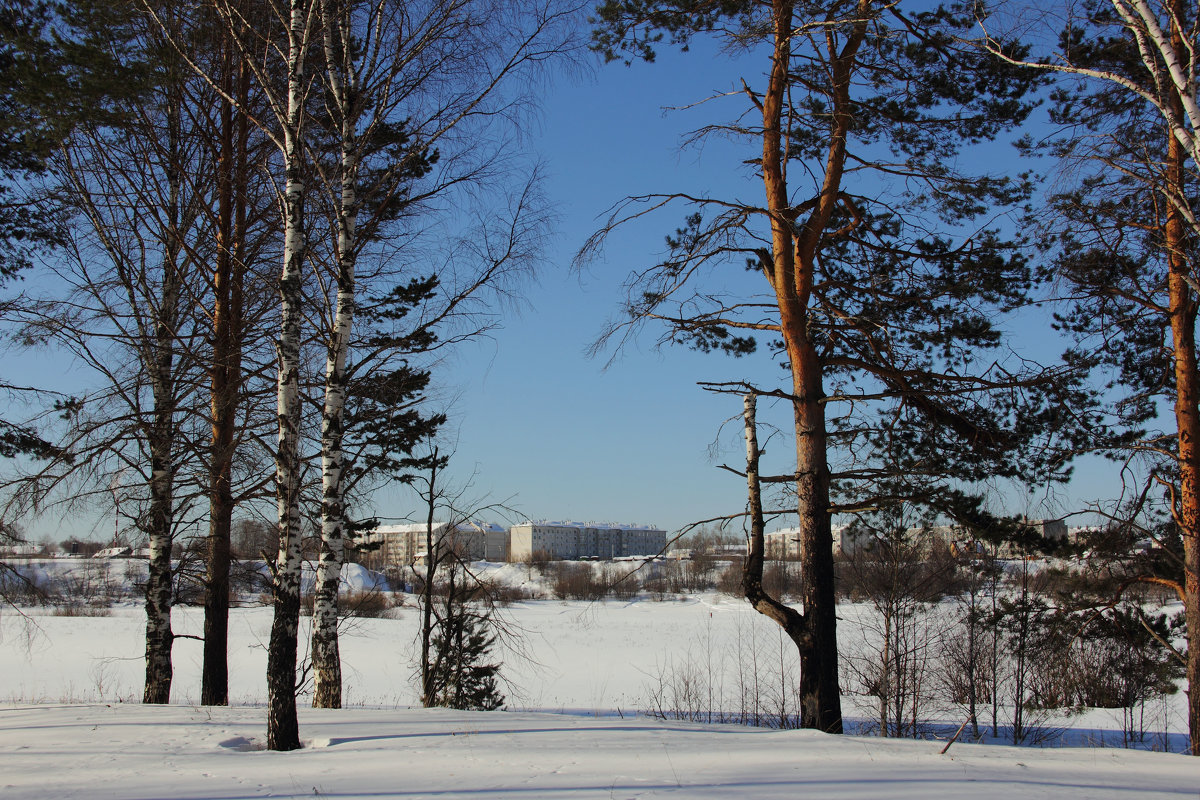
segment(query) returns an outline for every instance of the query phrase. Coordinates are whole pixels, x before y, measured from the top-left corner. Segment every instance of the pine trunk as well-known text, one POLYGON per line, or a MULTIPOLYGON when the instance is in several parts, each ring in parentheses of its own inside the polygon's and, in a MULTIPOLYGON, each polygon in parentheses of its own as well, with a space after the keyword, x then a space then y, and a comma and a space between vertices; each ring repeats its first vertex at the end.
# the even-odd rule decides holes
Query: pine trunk
POLYGON ((799 651, 801 660, 800 695, 802 725, 831 733, 842 733, 837 652, 835 578, 830 513, 830 479, 827 461, 827 443, 821 375, 815 350, 808 340, 804 326, 797 326, 801 331, 795 336, 784 335, 792 365, 797 463, 797 504, 799 520, 801 593, 808 635, 799 651))
MULTIPOLYGON (((817 249, 822 236, 835 210, 846 153, 846 135, 852 122, 848 92, 850 74, 865 24, 860 24, 841 50, 830 54, 835 103, 823 184, 809 218, 798 228, 787 184, 782 118, 789 79, 794 8, 788 0, 773 2, 774 49, 767 90, 761 100, 763 127, 762 175, 772 231, 771 261, 762 267, 774 290, 780 315, 780 329, 792 372, 797 468, 796 490, 800 535, 800 568, 804 609, 802 636, 792 632, 779 615, 775 617, 796 643, 801 663, 800 690, 801 726, 833 733, 842 732, 837 656, 835 603, 826 426, 824 414, 822 368, 818 354, 809 337, 807 307, 811 298, 817 249)), ((755 604, 760 612, 769 605, 755 604)))
MULTIPOLYGON (((1169 264, 1168 289, 1176 387, 1175 410, 1178 438, 1179 493, 1174 511, 1183 542, 1185 575, 1184 585, 1185 617, 1188 640, 1186 672, 1188 687, 1188 725, 1190 750, 1193 755, 1200 755, 1200 638, 1195 633, 1200 630, 1200 408, 1200 375, 1198 371, 1195 332, 1197 312, 1197 302, 1188 283, 1190 269, 1186 252, 1188 246, 1186 224, 1175 203, 1169 203, 1166 236, 1169 264)), ((1167 176, 1170 187, 1182 197, 1185 191, 1184 165, 1187 155, 1183 147, 1173 135, 1168 142, 1167 176)))
MULTIPOLYGON (((206 558, 204 638, 201 701, 203 705, 228 705, 228 623, 230 603, 231 530, 234 505, 232 478, 237 405, 241 386, 241 264, 244 225, 245 117, 228 102, 223 102, 221 113, 220 154, 217 166, 218 224, 216 263, 213 276, 213 350, 210 380, 211 449, 208 480, 210 507, 206 558)), ((232 57, 228 49, 223 66, 223 91, 232 94, 234 84, 232 57)), ((248 79, 244 67, 239 70, 238 90, 244 101, 248 79)))
POLYGON ((285 221, 283 266, 280 280, 281 330, 278 346, 276 487, 279 541, 273 581, 274 617, 268 650, 267 682, 268 694, 267 748, 278 752, 300 748, 296 701, 296 666, 299 619, 301 565, 299 495, 300 340, 302 316, 301 281, 306 248, 304 226, 304 194, 302 154, 303 58, 307 43, 306 0, 290 0, 287 111, 282 129, 284 166, 286 174, 284 201, 285 221))
MULTIPOLYGON (((1196 341, 1197 300, 1190 285, 1188 226, 1181 209, 1188 202, 1185 167, 1189 152, 1173 134, 1168 141, 1166 180, 1168 188, 1175 196, 1168 199, 1165 230, 1168 259, 1168 308, 1172 337, 1176 389, 1175 408, 1177 431, 1179 490, 1173 510, 1184 548, 1184 609, 1188 641, 1186 671, 1188 690, 1188 726, 1191 755, 1200 755, 1200 637, 1196 636, 1200 629, 1200 407, 1200 371, 1197 364, 1196 341)), ((1184 18, 1182 4, 1176 0, 1170 4, 1174 20, 1171 26, 1171 44, 1175 53, 1186 53, 1185 41, 1176 21, 1184 18)), ((1173 92, 1169 101, 1176 119, 1183 119, 1183 100, 1173 92)))

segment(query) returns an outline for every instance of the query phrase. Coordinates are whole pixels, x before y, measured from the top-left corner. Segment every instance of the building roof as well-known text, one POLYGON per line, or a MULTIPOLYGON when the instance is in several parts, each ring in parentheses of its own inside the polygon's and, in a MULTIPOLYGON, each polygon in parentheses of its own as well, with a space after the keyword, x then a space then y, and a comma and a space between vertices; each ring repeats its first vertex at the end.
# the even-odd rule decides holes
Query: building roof
MULTIPOLYGON (((378 535, 390 533, 420 533, 425 531, 428 523, 402 523, 404 524, 382 525, 370 531, 368 535, 378 535)), ((455 525, 455 530, 461 532, 503 533, 506 529, 495 523, 460 522, 455 525)), ((434 521, 433 530, 439 532, 445 530, 450 523, 443 521, 434 521)))
POLYGON ((618 523, 608 522, 579 522, 568 520, 552 520, 540 519, 538 520, 526 520, 518 525, 527 525, 545 527, 612 530, 640 530, 660 532, 664 531, 652 525, 618 523))

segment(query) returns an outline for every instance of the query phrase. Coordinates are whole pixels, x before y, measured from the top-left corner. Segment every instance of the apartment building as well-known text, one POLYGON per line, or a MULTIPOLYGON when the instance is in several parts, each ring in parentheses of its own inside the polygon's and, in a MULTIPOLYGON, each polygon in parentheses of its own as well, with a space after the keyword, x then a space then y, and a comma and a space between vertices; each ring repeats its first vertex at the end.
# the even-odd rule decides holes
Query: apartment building
POLYGON ((525 521, 509 529, 509 561, 528 561, 538 557, 567 560, 591 558, 608 560, 628 556, 655 556, 663 552, 666 546, 666 531, 647 526, 605 523, 579 523, 568 521, 525 521))
MULTIPOLYGON (((493 561, 506 561, 508 535, 505 529, 493 523, 464 522, 453 525, 447 522, 435 522, 430 530, 436 547, 446 550, 452 549, 466 561, 486 560, 493 561)), ((363 553, 363 563, 375 569, 405 566, 424 562, 426 555, 426 523, 414 523, 380 526, 362 538, 365 545, 378 544, 378 548, 363 553)))

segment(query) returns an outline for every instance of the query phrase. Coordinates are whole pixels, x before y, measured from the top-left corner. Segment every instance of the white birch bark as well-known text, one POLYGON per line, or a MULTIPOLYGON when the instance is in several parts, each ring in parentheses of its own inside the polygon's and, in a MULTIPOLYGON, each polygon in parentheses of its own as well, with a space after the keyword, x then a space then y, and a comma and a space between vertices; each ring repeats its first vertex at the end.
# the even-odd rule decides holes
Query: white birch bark
POLYGON ((276 460, 276 484, 279 544, 275 565, 273 588, 275 611, 268 653, 268 750, 291 750, 300 748, 295 699, 295 687, 301 568, 299 494, 300 348, 302 313, 301 280, 306 251, 304 223, 303 137, 303 106, 305 98, 304 57, 311 29, 311 8, 308 0, 289 0, 286 113, 282 127, 285 180, 284 204, 285 218, 283 261, 280 283, 281 329, 277 350, 277 406, 278 428, 276 460))
POLYGON ((344 413, 346 394, 346 366, 356 304, 355 275, 357 251, 356 228, 359 203, 357 190, 359 157, 357 124, 359 102, 351 38, 351 20, 348 8, 336 15, 333 0, 322 2, 322 21, 329 88, 341 128, 341 180, 337 224, 336 306, 327 352, 321 437, 322 459, 322 500, 321 545, 316 577, 312 638, 312 662, 315 676, 314 707, 341 708, 342 687, 337 629, 339 584, 344 559, 346 522, 344 488, 345 455, 343 451, 344 413))
MULTIPOLYGON (((154 351, 147 360, 154 400, 154 417, 149 439, 151 463, 149 529, 148 534, 150 554, 146 587, 146 631, 144 703, 168 704, 173 674, 172 585, 171 563, 173 508, 174 466, 172 455, 176 425, 176 406, 173 370, 177 316, 180 298, 176 245, 171 241, 164 263, 161 292, 161 305, 155 325, 154 351)), ((173 222, 178 217, 177 188, 172 184, 170 213, 173 222)))

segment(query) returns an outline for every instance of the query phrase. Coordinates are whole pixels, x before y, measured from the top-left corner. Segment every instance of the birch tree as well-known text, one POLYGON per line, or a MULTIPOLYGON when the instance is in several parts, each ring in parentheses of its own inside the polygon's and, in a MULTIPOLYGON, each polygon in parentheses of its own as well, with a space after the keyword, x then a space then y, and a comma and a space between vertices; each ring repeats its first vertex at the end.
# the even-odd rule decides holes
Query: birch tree
POLYGON ((1032 273, 1019 252, 983 220, 1025 196, 1029 186, 1001 175, 969 175, 955 169, 966 147, 1001 135, 1025 119, 1028 75, 954 43, 973 20, 954 9, 918 10, 903 2, 853 2, 642 2, 614 0, 600 5, 594 45, 609 59, 652 59, 660 41, 683 46, 703 36, 760 61, 766 81, 731 76, 726 102, 742 99, 727 121, 707 124, 696 133, 743 140, 761 200, 680 192, 629 198, 580 253, 585 260, 622 224, 669 206, 690 207, 683 223, 667 240, 667 256, 655 266, 633 271, 624 312, 605 339, 613 342, 650 320, 665 326, 665 340, 737 355, 755 351, 758 335, 767 337, 788 367, 791 384, 784 388, 729 385, 726 391, 776 396, 792 407, 796 470, 759 481, 789 487, 791 508, 765 508, 768 516, 787 510, 799 516, 803 612, 785 606, 761 588, 761 547, 751 490, 750 545, 744 588, 751 605, 783 627, 801 654, 801 725, 831 732, 842 731, 836 647, 831 515, 905 501, 963 517, 978 513, 980 501, 959 488, 991 476, 1016 477, 1045 462, 1016 452, 1062 415, 1053 372, 1029 368, 1005 355, 994 315, 1024 302, 1032 273), (720 270, 731 264, 761 278, 758 293, 723 290, 720 270))
POLYGON ((305 62, 316 20, 316 6, 311 0, 290 0, 288 7, 285 56, 286 94, 273 102, 277 114, 285 183, 283 195, 284 226, 283 265, 280 281, 281 329, 278 346, 277 389, 278 439, 276 457, 276 485, 279 534, 279 546, 273 573, 274 616, 268 652, 268 749, 291 750, 300 748, 295 699, 297 646, 300 597, 300 484, 299 425, 301 416, 299 383, 302 312, 302 274, 307 246, 304 213, 304 106, 309 88, 305 62))
POLYGON ((135 19, 103 20, 104 28, 91 31, 111 47, 110 56, 154 65, 155 75, 138 96, 77 127, 51 163, 62 182, 62 200, 71 212, 66 230, 68 246, 43 268, 43 283, 53 293, 26 297, 18 319, 25 344, 60 348, 86 367, 99 381, 72 401, 70 412, 59 424, 54 456, 46 465, 12 483, 17 506, 64 502, 63 495, 88 498, 116 493, 128 498, 126 514, 147 537, 150 555, 146 594, 146 674, 143 702, 167 703, 172 683, 172 544, 189 502, 189 491, 180 491, 178 466, 188 447, 182 416, 194 402, 200 321, 190 310, 189 286, 197 271, 195 247, 204 238, 202 209, 207 201, 204 135, 191 121, 187 110, 197 102, 197 90, 164 51, 162 38, 135 19))
MULTIPOLYGON (((228 264, 231 192, 220 176, 228 173, 232 160, 221 144, 233 140, 231 125, 220 125, 221 94, 192 67, 222 60, 213 43, 211 17, 205 26, 180 9, 156 8, 157 20, 126 7, 74 20, 106 47, 109 60, 136 64, 140 93, 77 126, 53 166, 64 182, 63 196, 74 213, 67 229, 71 246, 62 264, 48 260, 45 271, 57 279, 46 284, 63 293, 25 302, 25 341, 63 346, 102 379, 72 403, 55 460, 40 472, 23 477, 17 501, 44 502, 71 489, 79 501, 114 495, 124 499, 121 510, 148 538, 152 555, 147 590, 147 702, 166 702, 170 693, 172 569, 170 555, 174 538, 195 522, 187 514, 207 481, 196 471, 221 462, 197 434, 206 424, 225 425, 198 405, 199 370, 213 376, 212 359, 223 359, 221 313, 215 314, 214 337, 205 337, 203 310, 222 289, 220 264, 228 264), (193 48, 182 58, 173 43, 189 31, 193 48), (148 475, 142 488, 129 481, 148 475), (216 279, 206 266, 217 263, 216 279)), ((207 602, 203 701, 224 703, 227 696, 224 642, 228 604, 228 566, 216 570, 210 557, 207 599, 224 598, 220 603, 207 602), (216 650, 221 670, 208 669, 216 650), (213 625, 213 606, 226 613, 213 625)), ((234 251, 239 264, 253 266, 256 251, 269 239, 258 224, 234 251)), ((262 307, 255 297, 243 319, 253 326, 262 307)), ((245 184, 236 192, 244 204, 258 199, 245 184)), ((246 419, 227 415, 228 426, 247 427, 246 419)))
POLYGON ((363 477, 381 471, 403 480, 396 467, 423 463, 404 457, 404 450, 431 432, 441 418, 408 419, 382 438, 377 423, 364 421, 373 432, 350 431, 346 398, 356 385, 364 403, 387 415, 410 413, 410 401, 422 392, 426 380, 406 360, 476 335, 490 323, 470 319, 480 303, 506 289, 510 278, 528 267, 545 217, 528 192, 510 209, 489 209, 490 219, 479 224, 473 247, 456 248, 464 267, 414 276, 401 270, 375 270, 367 277, 369 326, 364 336, 354 336, 355 316, 361 303, 358 264, 362 252, 375 250, 408 267, 430 254, 421 239, 443 219, 437 202, 463 213, 464 188, 502 190, 509 172, 507 143, 527 102, 525 83, 545 61, 563 55, 571 39, 569 7, 454 0, 413 3, 328 0, 321 5, 325 134, 336 146, 332 164, 313 159, 331 224, 327 260, 314 250, 315 261, 328 264, 331 299, 324 333, 326 357, 321 437, 322 480, 321 537, 313 620, 314 706, 340 707, 341 683, 337 641, 337 592, 349 525, 347 492, 363 477), (363 454, 350 477, 354 456, 346 452, 347 436, 363 454), (395 461, 377 447, 401 448, 395 461), (379 408, 384 394, 395 409, 379 408))
MULTIPOLYGON (((273 750, 294 750, 300 747, 296 707, 296 667, 300 598, 300 496, 301 344, 303 316, 303 273, 308 250, 305 211, 308 167, 306 134, 307 108, 312 83, 307 64, 319 27, 320 8, 316 0, 294 0, 270 6, 270 13, 250 24, 244 3, 224 0, 211 0, 205 8, 210 9, 262 93, 266 111, 258 116, 222 87, 211 71, 193 57, 188 41, 179 36, 171 41, 176 53, 227 102, 240 112, 247 113, 277 149, 279 175, 277 200, 282 230, 282 265, 278 285, 280 301, 280 329, 276 347, 276 405, 275 490, 279 544, 272 570, 275 613, 268 648, 267 683, 268 688, 267 747, 273 750)), ((148 5, 145 11, 166 31, 160 13, 148 5)))

